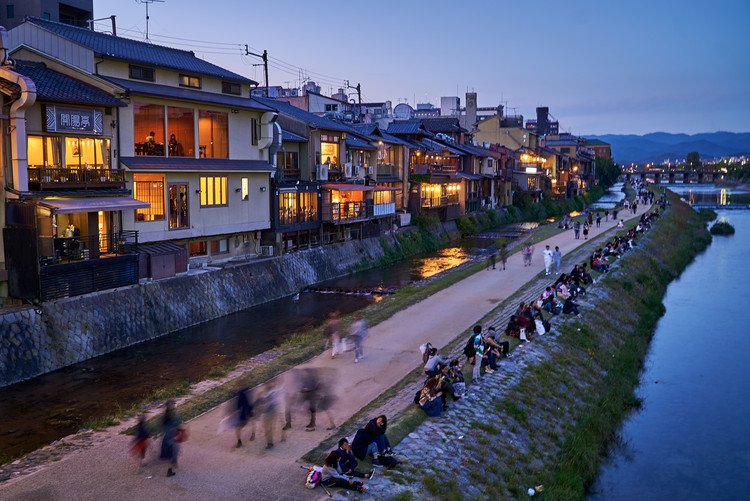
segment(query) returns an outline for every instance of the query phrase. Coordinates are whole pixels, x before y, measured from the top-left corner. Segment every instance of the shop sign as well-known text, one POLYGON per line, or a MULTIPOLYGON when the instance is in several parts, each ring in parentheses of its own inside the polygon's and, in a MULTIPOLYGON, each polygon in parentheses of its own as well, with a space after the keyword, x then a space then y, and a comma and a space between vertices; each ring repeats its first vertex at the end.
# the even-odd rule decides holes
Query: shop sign
POLYGON ((103 119, 102 112, 94 109, 74 108, 55 106, 48 106, 46 109, 46 127, 48 132, 72 132, 83 134, 101 135, 103 131, 103 119))

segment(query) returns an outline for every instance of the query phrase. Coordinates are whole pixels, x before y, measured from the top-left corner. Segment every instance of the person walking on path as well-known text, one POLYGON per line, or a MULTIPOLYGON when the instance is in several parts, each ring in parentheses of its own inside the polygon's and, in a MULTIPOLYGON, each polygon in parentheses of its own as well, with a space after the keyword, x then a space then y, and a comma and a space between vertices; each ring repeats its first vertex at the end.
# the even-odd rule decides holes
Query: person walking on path
POLYGON ((596 218, 596 227, 599 228, 601 223, 601 214, 599 213, 597 213, 596 218))
POLYGON ((500 261, 502 265, 502 270, 506 270, 506 265, 509 254, 507 243, 504 242, 500 244, 499 252, 500 261))
POLYGON ((586 223, 584 223, 583 227, 583 231, 584 239, 587 240, 589 232, 589 225, 586 223))
POLYGON ((487 270, 494 269, 496 269, 496 260, 497 252, 494 250, 492 250, 489 257, 488 262, 487 270))
POLYGON ((609 219, 609 210, 607 209, 604 214, 605 214, 605 221, 606 223, 609 219))
POLYGON ((580 239, 581 223, 578 221, 577 220, 574 224, 573 228, 574 232, 574 238, 576 239, 580 239))
POLYGON ((553 258, 552 252, 548 244, 543 251, 543 255, 545 270, 545 275, 550 275, 553 258))
POLYGON ((253 417, 254 415, 254 409, 248 389, 244 388, 238 391, 236 398, 236 404, 237 420, 235 426, 236 440, 237 438, 236 446, 237 448, 242 447, 241 434, 244 427, 250 422, 251 422, 251 434, 249 440, 252 441, 255 439, 255 424, 251 421, 253 417))
POLYGON ((362 317, 352 324, 351 331, 355 346, 355 357, 354 362, 357 363, 364 358, 363 351, 363 344, 367 334, 367 327, 366 322, 362 317))
POLYGON ((524 262, 524 266, 531 266, 532 264, 532 259, 534 251, 534 246, 529 244, 524 247, 523 252, 524 262))
POLYGON ((589 226, 593 225, 593 214, 589 209, 588 216, 588 224, 589 226))
POLYGON ((169 467, 166 476, 170 477, 176 474, 177 461, 180 447, 180 442, 183 441, 184 433, 181 428, 181 421, 177 416, 174 409, 175 405, 173 400, 169 400, 166 404, 164 413, 161 420, 161 426, 164 434, 162 440, 160 454, 160 459, 164 459, 169 461, 169 467))
POLYGON ((332 311, 329 315, 328 320, 324 328, 324 333, 330 340, 332 348, 331 357, 332 359, 341 351, 341 341, 339 333, 339 311, 332 311))
POLYGON ((560 275, 561 265, 562 255, 558 246, 555 246, 555 250, 552 253, 552 258, 556 275, 560 275))

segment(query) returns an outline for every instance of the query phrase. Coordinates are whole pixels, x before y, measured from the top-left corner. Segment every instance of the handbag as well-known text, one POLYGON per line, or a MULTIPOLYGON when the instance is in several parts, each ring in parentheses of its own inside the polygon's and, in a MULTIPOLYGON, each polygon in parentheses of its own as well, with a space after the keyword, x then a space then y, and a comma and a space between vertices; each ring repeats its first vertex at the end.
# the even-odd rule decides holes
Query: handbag
POLYGON ((537 333, 541 335, 545 334, 546 332, 543 321, 538 319, 535 319, 535 324, 537 333))

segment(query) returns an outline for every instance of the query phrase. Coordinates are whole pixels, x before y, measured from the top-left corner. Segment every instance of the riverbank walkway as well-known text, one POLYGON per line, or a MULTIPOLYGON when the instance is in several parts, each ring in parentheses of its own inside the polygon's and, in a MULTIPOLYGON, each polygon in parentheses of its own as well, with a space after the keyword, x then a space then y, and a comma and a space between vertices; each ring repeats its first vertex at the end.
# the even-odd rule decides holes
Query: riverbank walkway
MULTIPOLYGON (((331 434, 321 426, 314 432, 304 432, 306 416, 297 415, 286 442, 276 442, 274 449, 266 450, 262 426, 258 426, 258 440, 247 442, 248 428, 244 432, 244 447, 236 449, 234 435, 231 431, 217 436, 217 428, 224 415, 221 408, 216 408, 188 422, 190 440, 183 445, 177 476, 165 478, 167 464, 156 459, 159 444, 152 444, 146 465, 140 473, 136 473, 133 459, 128 453, 131 437, 115 434, 88 449, 75 451, 63 459, 0 485, 0 500, 56 500, 225 499, 316 499, 325 493, 305 489, 299 458, 331 434)), ((353 364, 353 352, 332 359, 328 351, 312 359, 305 366, 337 369, 339 400, 332 410, 336 424, 342 423, 408 374, 420 363, 419 345, 427 340, 437 347, 446 346, 503 301, 544 270, 542 251, 546 245, 559 246, 563 256, 563 269, 568 270, 574 263, 566 261, 565 256, 587 241, 575 239, 571 229, 536 244, 532 267, 523 267, 521 252, 510 255, 506 270, 480 271, 407 308, 385 321, 371 328, 364 347, 365 359, 357 364, 353 364)), ((617 221, 610 220, 590 228, 589 241, 615 228, 617 221)), ((621 212, 619 218, 627 220, 640 216, 651 207, 639 203, 637 214, 621 212)), ((325 423, 324 415, 319 415, 319 426, 325 423)))

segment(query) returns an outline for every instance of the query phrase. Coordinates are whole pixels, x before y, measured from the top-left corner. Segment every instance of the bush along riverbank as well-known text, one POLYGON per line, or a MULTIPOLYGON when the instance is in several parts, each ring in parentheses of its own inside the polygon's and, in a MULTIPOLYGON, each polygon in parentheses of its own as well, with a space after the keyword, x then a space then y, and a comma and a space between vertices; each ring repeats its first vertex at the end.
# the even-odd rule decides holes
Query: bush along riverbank
POLYGON ((664 310, 662 299, 668 286, 710 242, 711 238, 701 217, 672 195, 672 205, 640 242, 636 249, 617 261, 612 270, 591 287, 582 303, 583 318, 555 317, 552 332, 514 350, 498 371, 476 386, 471 386, 466 400, 453 405, 451 410, 438 419, 428 419, 395 448, 406 451, 411 461, 399 469, 387 471, 369 491, 379 497, 405 499, 449 499, 526 498, 528 488, 534 488, 538 499, 581 499, 596 475, 599 465, 623 420, 640 403, 634 392, 655 327, 664 310))
POLYGON ((731 224, 725 221, 719 221, 712 225, 709 232, 713 235, 722 236, 727 236, 734 235, 735 229, 731 224))

